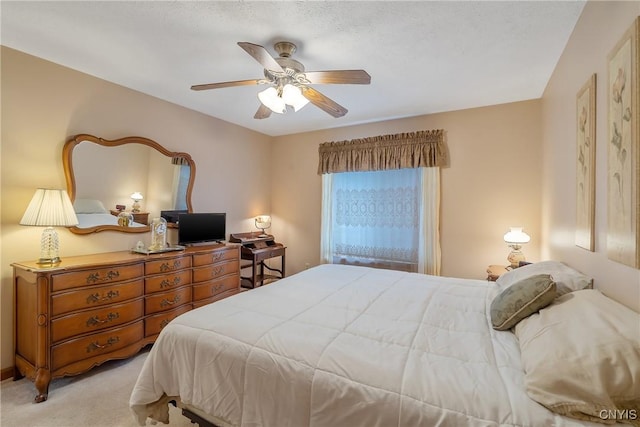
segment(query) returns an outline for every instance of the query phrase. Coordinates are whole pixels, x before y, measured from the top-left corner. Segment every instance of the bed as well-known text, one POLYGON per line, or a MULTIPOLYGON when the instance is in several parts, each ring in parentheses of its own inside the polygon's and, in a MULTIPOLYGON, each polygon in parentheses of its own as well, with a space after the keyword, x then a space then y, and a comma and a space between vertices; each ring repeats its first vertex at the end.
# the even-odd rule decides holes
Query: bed
MULTIPOLYGON (((119 226, 118 217, 112 214, 106 209, 101 201, 96 199, 79 198, 74 201, 73 205, 78 219, 78 228, 87 228, 105 225, 110 225, 119 226)), ((130 221, 128 227, 144 227, 147 225, 131 221, 130 221)))
MULTIPOLYGON (((575 295, 599 293, 589 288, 591 281, 569 283, 571 293, 559 296, 560 280, 547 307, 529 315, 509 330, 494 330, 494 300, 513 284, 443 277, 343 265, 320 265, 260 288, 248 291, 183 314, 166 326, 150 351, 130 397, 130 407, 140 426, 149 418, 167 423, 169 400, 220 427, 259 426, 295 427, 314 426, 352 427, 363 426, 597 426, 593 421, 610 422, 633 419, 640 405, 640 345, 627 335, 639 332, 631 326, 618 341, 625 359, 622 378, 607 364, 608 375, 614 374, 614 387, 631 390, 624 396, 624 412, 582 417, 580 405, 551 410, 529 397, 527 387, 531 382, 523 368, 544 370, 548 363, 559 367, 565 355, 557 348, 555 356, 528 349, 533 359, 521 358, 521 340, 532 346, 540 335, 562 342, 571 341, 540 334, 539 327, 549 329, 548 325, 533 320, 546 310, 550 312, 581 300, 575 295), (514 331, 521 326, 520 338, 514 331)), ((612 301, 615 311, 622 313, 621 322, 639 321, 638 314, 612 301)), ((511 277, 518 284, 528 278, 511 277)), ((571 375, 572 364, 566 370, 571 375)))

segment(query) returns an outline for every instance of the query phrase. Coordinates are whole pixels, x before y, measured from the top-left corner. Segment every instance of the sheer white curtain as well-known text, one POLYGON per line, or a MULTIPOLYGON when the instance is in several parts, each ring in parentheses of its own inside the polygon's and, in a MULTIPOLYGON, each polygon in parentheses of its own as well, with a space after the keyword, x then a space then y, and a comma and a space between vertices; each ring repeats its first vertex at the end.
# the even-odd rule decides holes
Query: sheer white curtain
POLYGON ((439 167, 425 168, 409 168, 370 172, 323 173, 323 200, 321 250, 322 262, 369 265, 430 274, 440 274, 439 221, 439 167))
POLYGON ((184 210, 188 208, 186 203, 187 195, 187 190, 190 178, 190 166, 187 164, 178 164, 175 169, 173 178, 172 205, 174 210, 184 210))

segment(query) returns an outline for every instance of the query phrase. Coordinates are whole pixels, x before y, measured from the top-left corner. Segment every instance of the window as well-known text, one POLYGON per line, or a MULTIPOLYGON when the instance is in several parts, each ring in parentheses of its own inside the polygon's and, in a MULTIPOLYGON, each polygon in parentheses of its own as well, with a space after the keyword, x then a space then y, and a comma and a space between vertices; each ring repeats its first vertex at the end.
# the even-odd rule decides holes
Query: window
POLYGON ((440 167, 447 164, 448 159, 443 129, 427 131, 421 131, 320 144, 318 171, 322 176, 323 188, 321 238, 321 261, 325 263, 341 263, 358 264, 412 271, 436 275, 440 273, 439 216, 440 190, 440 167))
POLYGON ((393 170, 323 174, 323 203, 322 248, 324 262, 360 265, 434 274, 439 274, 438 212, 436 208, 439 197, 439 168, 407 168, 393 170))

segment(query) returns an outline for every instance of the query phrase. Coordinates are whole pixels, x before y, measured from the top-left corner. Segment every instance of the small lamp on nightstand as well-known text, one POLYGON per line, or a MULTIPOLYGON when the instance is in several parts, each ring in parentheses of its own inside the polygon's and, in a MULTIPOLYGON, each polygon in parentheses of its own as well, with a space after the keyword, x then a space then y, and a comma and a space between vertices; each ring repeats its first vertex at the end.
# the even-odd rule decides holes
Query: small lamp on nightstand
POLYGON ((59 251, 59 240, 57 232, 53 227, 58 226, 62 226, 66 227, 78 225, 78 220, 68 194, 65 190, 57 189, 41 189, 37 189, 20 222, 21 225, 38 226, 45 226, 41 238, 41 251, 38 264, 55 264, 60 262, 59 251))
POLYGON ((255 226, 262 231, 262 234, 258 237, 267 237, 264 230, 271 227, 271 217, 268 215, 260 215, 255 218, 255 226))
POLYGON ((140 203, 139 203, 143 198, 142 194, 139 192, 134 192, 130 197, 134 202, 132 206, 132 213, 136 213, 140 212, 140 203))
POLYGON ((510 231, 504 235, 504 240, 507 244, 512 250, 507 259, 509 260, 511 268, 517 268, 520 261, 525 261, 525 256, 520 250, 522 246, 530 241, 530 236, 522 231, 524 229, 521 227, 510 227, 510 231))

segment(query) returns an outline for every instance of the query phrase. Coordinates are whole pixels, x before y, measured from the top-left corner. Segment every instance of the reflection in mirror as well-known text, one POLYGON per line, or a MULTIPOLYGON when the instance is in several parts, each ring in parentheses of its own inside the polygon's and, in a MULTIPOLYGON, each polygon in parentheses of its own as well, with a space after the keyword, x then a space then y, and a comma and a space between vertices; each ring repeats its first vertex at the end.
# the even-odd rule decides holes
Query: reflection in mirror
POLYGON ((85 234, 107 230, 130 232, 148 232, 151 219, 159 217, 164 210, 186 210, 191 212, 191 193, 195 177, 195 164, 188 153, 170 152, 154 141, 140 137, 129 137, 116 140, 107 140, 82 133, 69 139, 63 148, 63 161, 68 190, 78 217, 79 225, 71 228, 72 233, 85 234), (143 196, 139 203, 139 212, 134 209, 132 196, 135 192, 143 196))

